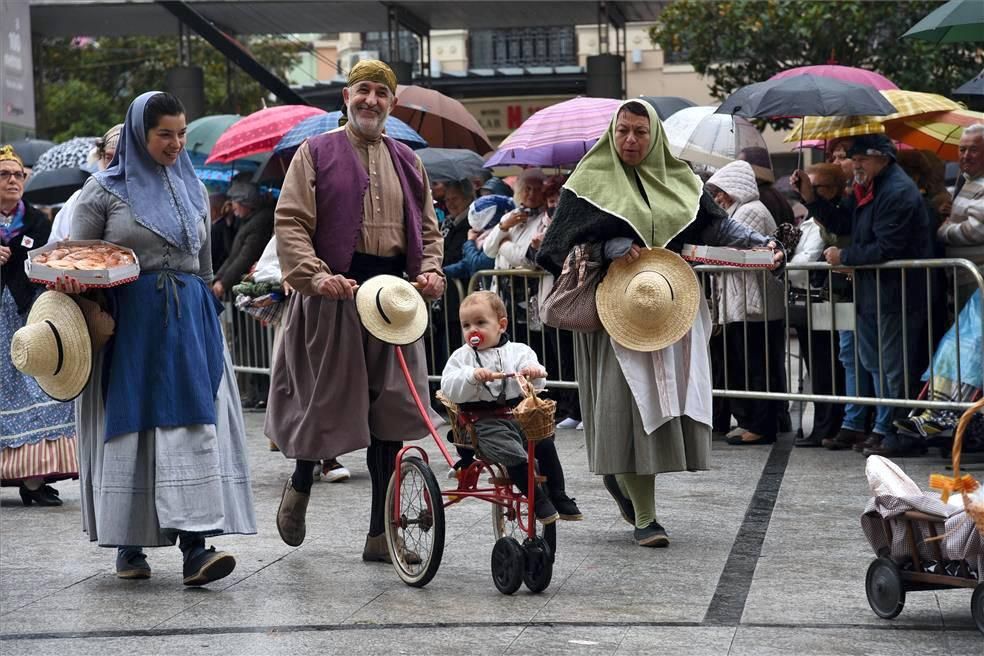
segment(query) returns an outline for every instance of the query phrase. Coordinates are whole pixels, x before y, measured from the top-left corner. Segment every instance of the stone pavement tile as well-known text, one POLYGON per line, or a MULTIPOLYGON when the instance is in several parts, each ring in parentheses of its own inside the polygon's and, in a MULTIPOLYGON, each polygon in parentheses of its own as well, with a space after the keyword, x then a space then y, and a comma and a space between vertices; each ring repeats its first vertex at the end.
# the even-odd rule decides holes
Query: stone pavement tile
POLYGON ((629 629, 625 627, 595 626, 573 626, 555 625, 553 626, 536 626, 526 627, 504 653, 509 656, 565 654, 594 656, 615 654, 626 633, 629 629))
MULTIPOLYGON (((723 656, 728 653, 735 634, 735 628, 731 627, 632 627, 627 631, 616 652, 617 656, 627 656, 637 654, 649 656, 723 656)), ((785 656, 794 656, 790 653, 785 656)))
POLYGON ((740 626, 737 631, 729 656, 876 656, 890 656, 911 655, 928 656, 960 654, 981 654, 984 637, 975 631, 920 631, 867 629, 862 627, 812 628, 806 627, 785 627, 773 628, 740 626))

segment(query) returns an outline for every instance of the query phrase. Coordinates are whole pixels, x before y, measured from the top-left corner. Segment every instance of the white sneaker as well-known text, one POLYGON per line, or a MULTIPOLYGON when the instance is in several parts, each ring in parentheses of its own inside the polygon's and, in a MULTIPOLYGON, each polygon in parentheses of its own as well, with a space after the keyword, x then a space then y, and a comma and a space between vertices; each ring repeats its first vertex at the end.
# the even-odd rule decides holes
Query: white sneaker
POLYGON ((457 470, 453 467, 452 467, 448 470, 447 474, 447 478, 450 480, 457 480, 457 470))
POLYGON ((331 483, 342 482, 349 479, 351 475, 350 471, 336 460, 325 460, 322 469, 322 479, 327 482, 331 483))
POLYGON ((576 430, 582 431, 584 430, 584 426, 583 421, 579 421, 576 426, 576 430))
POLYGON ((557 423, 556 427, 560 429, 573 429, 578 425, 578 421, 570 417, 569 417, 557 423))

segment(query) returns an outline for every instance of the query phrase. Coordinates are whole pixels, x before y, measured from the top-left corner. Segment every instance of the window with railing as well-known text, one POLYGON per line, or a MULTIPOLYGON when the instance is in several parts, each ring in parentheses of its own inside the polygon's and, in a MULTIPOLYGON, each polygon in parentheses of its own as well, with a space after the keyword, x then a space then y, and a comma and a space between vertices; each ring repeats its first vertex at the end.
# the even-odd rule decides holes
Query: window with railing
POLYGON ((493 68, 511 66, 560 66, 577 64, 576 36, 573 26, 550 26, 513 29, 498 29, 472 30, 469 34, 469 66, 473 68, 493 68))
MULTIPOLYGON (((401 30, 393 35, 397 42, 398 61, 413 63, 415 72, 419 68, 420 48, 419 41, 414 34, 401 30)), ((364 32, 362 50, 378 51, 382 60, 390 60, 390 44, 387 32, 375 31, 377 32, 364 32)))

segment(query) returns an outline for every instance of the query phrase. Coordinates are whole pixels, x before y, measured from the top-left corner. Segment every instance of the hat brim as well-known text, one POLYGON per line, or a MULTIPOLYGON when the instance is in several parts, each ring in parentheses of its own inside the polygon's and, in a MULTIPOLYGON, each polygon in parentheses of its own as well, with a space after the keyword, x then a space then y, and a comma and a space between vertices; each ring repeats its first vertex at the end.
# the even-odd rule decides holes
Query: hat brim
POLYGON ((411 344, 422 338, 428 328, 428 317, 427 304, 410 282, 396 276, 388 275, 377 275, 360 285, 355 298, 357 310, 363 325, 370 334, 381 341, 389 344, 401 346, 411 344), (399 325, 387 322, 380 313, 376 303, 377 294, 383 287, 397 285, 409 287, 419 301, 410 320, 399 325))
POLYGON ((646 352, 661 350, 679 341, 692 328, 698 312, 701 292, 699 283, 693 270, 678 254, 662 248, 642 249, 639 258, 629 264, 620 260, 614 261, 596 291, 596 306, 602 325, 616 343, 631 350, 646 352), (673 291, 672 307, 661 315, 655 324, 643 325, 633 321, 624 310, 626 299, 626 290, 633 277, 646 270, 656 271, 665 276, 673 291))
POLYGON ((30 311, 26 324, 50 321, 57 329, 63 352, 63 362, 58 374, 34 376, 38 385, 48 396, 57 401, 64 402, 73 401, 82 391, 90 379, 92 367, 92 344, 82 311, 70 297, 60 292, 50 291, 44 293, 36 299, 30 311))

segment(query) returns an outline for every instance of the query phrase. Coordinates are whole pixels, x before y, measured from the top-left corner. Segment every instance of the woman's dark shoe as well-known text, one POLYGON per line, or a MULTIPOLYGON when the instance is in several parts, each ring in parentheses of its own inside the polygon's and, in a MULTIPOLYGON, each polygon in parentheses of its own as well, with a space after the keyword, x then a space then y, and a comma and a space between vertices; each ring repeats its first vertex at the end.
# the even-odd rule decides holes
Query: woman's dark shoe
POLYGON ((633 534, 635 539, 640 546, 648 547, 663 548, 668 546, 669 540, 665 530, 659 523, 654 520, 646 528, 636 528, 633 534))
POLYGON ((822 439, 822 446, 830 450, 839 450, 852 449, 856 444, 861 443, 868 439, 868 435, 863 432, 845 428, 840 430, 834 437, 822 439))
POLYGON ((151 577, 151 569, 146 559, 146 555, 138 548, 128 547, 118 549, 116 561, 116 570, 118 578, 127 579, 147 579, 151 577))
POLYGON ((795 447, 810 448, 822 446, 822 438, 812 433, 798 438, 794 442, 795 447))
POLYGON ((61 506, 63 503, 54 489, 49 486, 44 485, 36 490, 31 490, 22 483, 19 488, 19 493, 24 506, 30 506, 32 503, 36 503, 40 506, 61 506))
POLYGON ((231 554, 216 551, 214 546, 207 549, 198 549, 190 553, 185 559, 183 569, 183 583, 187 586, 201 586, 228 576, 235 569, 236 561, 231 554))
POLYGON ((561 520, 570 521, 579 521, 583 520, 583 515, 576 504, 575 499, 567 496, 565 492, 560 492, 551 496, 551 500, 558 513, 561 520))
POLYGON ((775 436, 769 436, 761 435, 750 431, 746 431, 727 439, 728 445, 766 445, 773 444, 777 441, 775 436))
POLYGON ((635 524, 635 518, 634 507, 630 499, 622 493, 618 485, 615 475, 603 475, 603 483, 606 489, 615 501, 622 517, 626 522, 634 526, 635 524))

